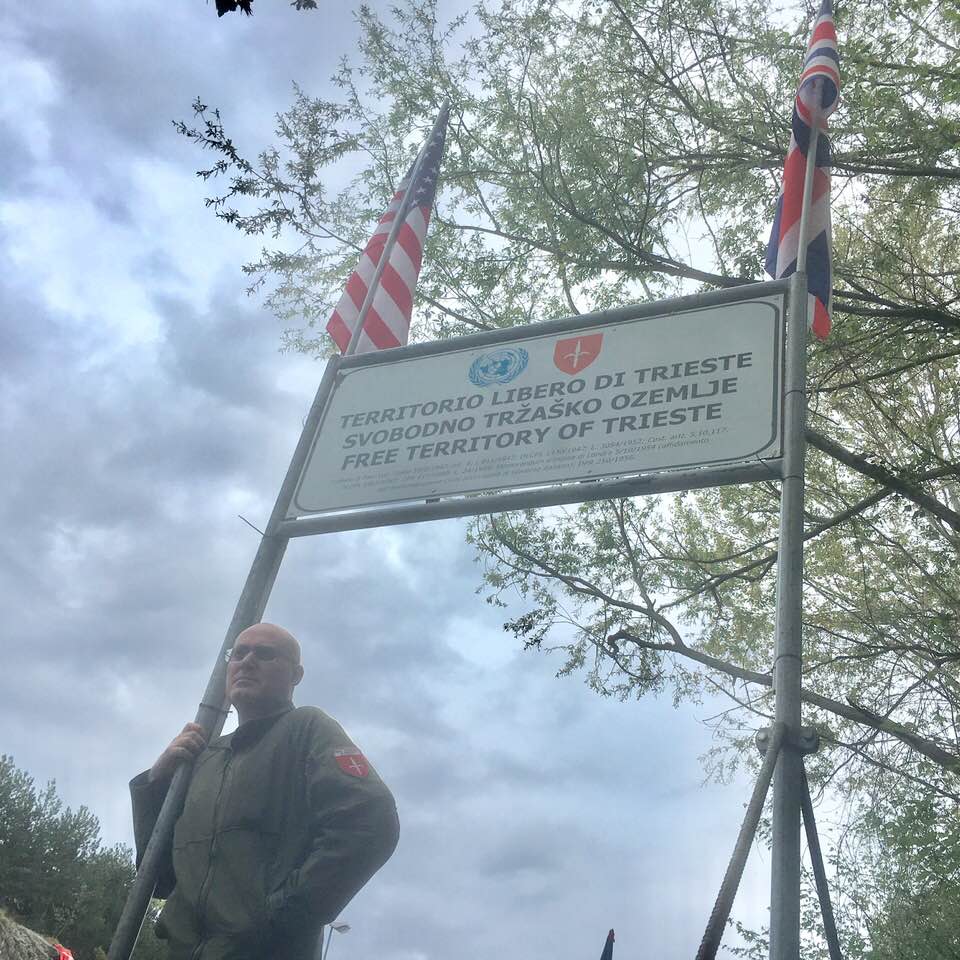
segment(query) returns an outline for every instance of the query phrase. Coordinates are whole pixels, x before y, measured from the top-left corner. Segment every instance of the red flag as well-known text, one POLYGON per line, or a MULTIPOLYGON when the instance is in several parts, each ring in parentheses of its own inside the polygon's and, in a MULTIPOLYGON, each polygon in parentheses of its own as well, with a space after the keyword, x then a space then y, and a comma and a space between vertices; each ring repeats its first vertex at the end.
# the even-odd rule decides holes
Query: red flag
POLYGON ((444 146, 448 110, 446 106, 442 109, 413 184, 411 180, 416 162, 410 169, 398 188, 367 245, 326 328, 342 352, 346 351, 378 263, 383 252, 395 218, 409 189, 413 191, 411 205, 391 250, 356 348, 357 353, 400 346, 407 344, 415 289, 421 266, 423 250, 444 146))

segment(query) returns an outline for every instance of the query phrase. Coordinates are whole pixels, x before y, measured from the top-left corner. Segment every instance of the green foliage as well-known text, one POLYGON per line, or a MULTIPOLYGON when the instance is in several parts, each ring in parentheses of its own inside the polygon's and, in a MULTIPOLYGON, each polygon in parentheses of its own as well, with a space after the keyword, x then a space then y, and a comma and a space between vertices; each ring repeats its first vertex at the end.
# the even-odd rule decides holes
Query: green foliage
POLYGON ((850 909, 844 916, 850 960, 954 960, 960 956, 958 885, 960 878, 960 831, 952 802, 931 794, 918 797, 914 792, 895 786, 872 798, 872 803, 863 813, 863 829, 849 833, 835 854, 837 885, 850 909), (887 910, 877 913, 874 905, 879 902, 887 905, 887 910))
MULTIPOLYGON (((328 351, 321 329, 368 235, 445 98, 453 104, 443 174, 420 280, 414 339, 431 339, 757 280, 788 139, 793 93, 809 30, 807 7, 776 8, 754 0, 492 0, 445 24, 435 0, 406 0, 384 17, 362 6, 360 59, 339 68, 337 101, 316 100, 296 89, 294 106, 278 118, 278 146, 246 161, 207 106, 196 105, 199 127, 179 129, 219 158, 203 176, 226 176, 226 187, 209 199, 219 217, 269 244, 245 271, 286 325, 286 344, 318 355, 328 351)), ((960 851, 960 838, 947 828, 960 804, 960 676, 960 265, 960 20, 952 7, 927 0, 847 0, 837 9, 844 91, 833 125, 834 333, 810 349, 804 616, 806 721, 819 726, 825 747, 810 763, 811 778, 837 813, 833 859, 844 940, 852 957, 955 956, 949 920, 938 925, 926 903, 951 920, 960 915, 960 898, 935 870, 941 845, 960 851), (922 824, 932 842, 906 842, 922 824)), ((679 703, 715 693, 728 698, 709 763, 719 777, 753 758, 751 732, 770 718, 779 486, 772 482, 477 520, 472 529, 492 603, 513 606, 506 627, 529 649, 562 652, 561 673, 581 672, 597 693, 625 698, 666 694, 679 703)), ((805 917, 810 957, 823 950, 811 901, 805 917)), ((763 950, 760 936, 743 949, 763 950)))
MULTIPOLYGON (((135 871, 129 850, 122 846, 102 847, 98 819, 84 806, 75 811, 64 807, 52 782, 40 789, 29 775, 15 767, 12 757, 0 756, 0 907, 28 928, 56 939, 71 948, 77 960, 94 960, 97 950, 106 950, 135 871)), ((163 954, 149 922, 135 954, 135 960, 158 960, 163 954)))

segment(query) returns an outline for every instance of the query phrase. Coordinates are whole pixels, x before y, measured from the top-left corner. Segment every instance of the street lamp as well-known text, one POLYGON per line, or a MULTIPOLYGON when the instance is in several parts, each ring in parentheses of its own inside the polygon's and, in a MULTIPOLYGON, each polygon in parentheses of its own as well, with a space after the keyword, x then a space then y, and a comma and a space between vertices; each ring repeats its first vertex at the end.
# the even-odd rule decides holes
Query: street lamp
MULTIPOLYGON (((329 925, 329 932, 327 936, 326 943, 321 955, 320 960, 325 960, 329 951, 330 943, 334 930, 338 933, 347 933, 351 928, 347 922, 335 921, 329 925)), ((321 936, 321 945, 322 943, 322 934, 321 936)))

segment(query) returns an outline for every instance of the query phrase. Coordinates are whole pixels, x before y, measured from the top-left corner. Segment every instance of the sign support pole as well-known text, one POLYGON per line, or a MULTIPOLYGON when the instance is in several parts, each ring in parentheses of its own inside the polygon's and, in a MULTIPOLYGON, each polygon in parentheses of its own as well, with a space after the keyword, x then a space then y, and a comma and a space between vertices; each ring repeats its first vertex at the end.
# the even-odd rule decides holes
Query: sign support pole
MULTIPOLYGON (((251 625, 260 621, 284 555, 288 539, 280 530, 309 450, 339 365, 339 357, 328 362, 244 586, 215 662, 205 693, 197 711, 195 722, 201 725, 207 735, 208 742, 219 735, 227 715, 228 705, 225 696, 226 665, 224 657, 238 634, 251 625)), ((190 779, 190 764, 184 763, 179 766, 171 782, 110 944, 108 960, 128 960, 134 948, 156 886, 160 865, 171 843, 175 824, 183 805, 190 779)))
POLYGON ((815 168, 819 125, 816 116, 811 126, 803 192, 796 271, 791 278, 786 349, 784 447, 777 580, 776 636, 773 671, 775 698, 775 721, 784 725, 787 734, 775 771, 772 817, 770 960, 799 960, 800 941, 801 807, 804 780, 803 755, 797 746, 801 725, 803 544, 805 483, 806 353, 809 297, 806 270, 808 225, 815 168))
POLYGON ((786 735, 775 772, 773 796, 771 886, 770 960, 798 960, 800 923, 800 820, 803 767, 803 756, 795 744, 801 725, 802 618, 805 408, 807 284, 805 273, 796 272, 791 282, 786 361, 784 450, 777 580, 776 638, 773 670, 775 697, 775 721, 785 726, 786 735))

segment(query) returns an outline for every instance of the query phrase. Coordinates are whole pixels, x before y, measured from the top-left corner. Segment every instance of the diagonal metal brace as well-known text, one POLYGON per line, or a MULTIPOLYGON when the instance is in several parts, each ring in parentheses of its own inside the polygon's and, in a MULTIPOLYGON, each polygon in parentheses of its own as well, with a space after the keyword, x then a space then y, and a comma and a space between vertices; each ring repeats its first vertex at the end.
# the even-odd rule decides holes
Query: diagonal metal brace
POLYGON ((808 782, 805 770, 802 770, 801 811, 823 919, 825 938, 827 942, 831 960, 842 960, 839 942, 819 839, 814 816, 814 811, 808 782))
POLYGON ((784 742, 786 730, 785 724, 778 722, 773 725, 768 739, 763 762, 729 863, 695 960, 715 960, 723 934, 761 816, 765 800, 776 766, 777 759, 784 742))
MULTIPOLYGON (((801 813, 823 921, 824 935, 827 942, 830 960, 842 960, 842 956, 819 839, 808 781, 805 769, 801 768, 801 813)), ((820 737, 815 727, 802 727, 795 733, 788 733, 784 740, 784 746, 794 748, 805 754, 816 752, 819 747, 820 737)), ((768 730, 760 730, 756 737, 758 749, 764 754, 768 748, 770 734, 768 730)))

